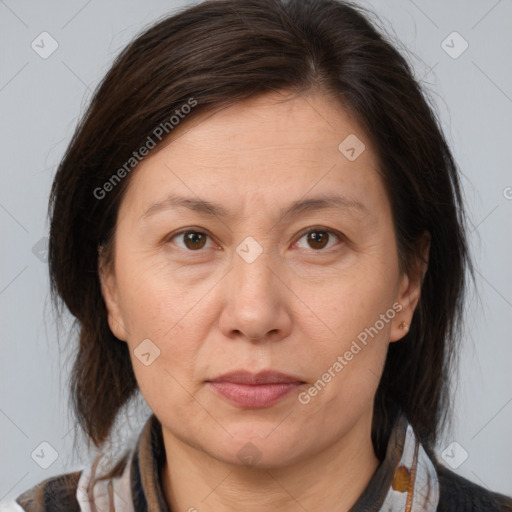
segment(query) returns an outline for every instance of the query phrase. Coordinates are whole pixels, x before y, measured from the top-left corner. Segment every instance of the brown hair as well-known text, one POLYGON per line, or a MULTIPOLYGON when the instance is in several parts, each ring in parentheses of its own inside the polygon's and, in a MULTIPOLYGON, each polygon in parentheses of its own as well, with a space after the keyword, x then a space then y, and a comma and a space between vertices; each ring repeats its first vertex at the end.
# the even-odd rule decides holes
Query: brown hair
POLYGON ((431 234, 429 263, 422 287, 422 295, 405 341, 390 344, 383 374, 375 399, 372 439, 378 457, 383 458, 386 436, 400 407, 406 414, 423 444, 433 446, 449 410, 449 375, 455 360, 461 324, 466 268, 472 269, 467 246, 463 205, 456 166, 434 113, 403 56, 381 34, 358 6, 335 0, 209 0, 162 19, 141 34, 122 51, 98 87, 60 163, 51 192, 49 257, 52 291, 78 320, 79 340, 71 378, 72 403, 79 425, 98 448, 104 443, 121 408, 128 403, 138 389, 126 343, 117 339, 109 328, 98 275, 98 249, 112 242, 117 212, 130 176, 126 164, 154 131, 192 99, 198 103, 181 122, 180 126, 203 112, 214 111, 257 94, 284 89, 304 94, 314 89, 326 92, 357 117, 379 158, 380 171, 391 203, 401 267, 410 272, 420 253, 419 243, 425 231, 431 234), (102 198, 97 191, 109 189, 102 198), (114 174, 124 179, 111 181, 114 174))

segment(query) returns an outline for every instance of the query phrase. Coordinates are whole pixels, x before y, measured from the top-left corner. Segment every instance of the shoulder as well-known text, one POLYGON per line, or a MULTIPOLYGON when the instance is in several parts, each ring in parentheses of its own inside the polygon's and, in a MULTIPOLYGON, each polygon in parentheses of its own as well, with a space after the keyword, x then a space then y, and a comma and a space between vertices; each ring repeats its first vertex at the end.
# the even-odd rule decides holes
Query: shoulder
POLYGON ((435 467, 438 477, 440 489, 440 498, 437 512, 478 512, 482 511, 489 512, 512 512, 512 498, 499 493, 490 491, 479 485, 466 479, 450 470, 441 464, 434 462, 435 467))
POLYGON ((61 511, 72 512, 80 512, 80 507, 76 497, 77 487, 82 471, 75 471, 77 472, 68 473, 49 478, 29 489, 24 492, 13 501, 4 505, 0 505, 0 512, 57 512, 61 511))
POLYGON ((13 501, 9 501, 9 502, 4 501, 0 503, 0 512, 24 512, 24 510, 17 502, 13 501))
POLYGON ((47 479, 27 490, 10 503, 0 504, 0 512, 74 512, 108 510, 114 510, 133 511, 131 496, 131 477, 132 453, 128 450, 117 462, 112 468, 110 459, 102 454, 98 455, 93 463, 78 471, 58 475, 47 479))

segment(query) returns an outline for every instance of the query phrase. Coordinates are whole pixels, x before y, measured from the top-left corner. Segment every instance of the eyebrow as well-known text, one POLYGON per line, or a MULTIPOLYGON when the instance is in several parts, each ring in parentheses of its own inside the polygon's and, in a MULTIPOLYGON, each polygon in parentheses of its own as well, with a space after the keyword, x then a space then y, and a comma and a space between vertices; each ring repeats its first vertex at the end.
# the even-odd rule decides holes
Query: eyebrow
MULTIPOLYGON (((144 220, 160 212, 180 208, 186 208, 192 211, 208 216, 215 216, 221 218, 231 219, 236 216, 229 212, 224 206, 205 200, 172 194, 162 201, 155 203, 148 208, 140 218, 144 220)), ((344 210, 352 210, 367 213, 370 211, 359 201, 354 199, 350 199, 344 196, 325 194, 311 198, 297 200, 279 211, 279 218, 286 216, 297 216, 303 213, 317 210, 338 208, 344 210)))

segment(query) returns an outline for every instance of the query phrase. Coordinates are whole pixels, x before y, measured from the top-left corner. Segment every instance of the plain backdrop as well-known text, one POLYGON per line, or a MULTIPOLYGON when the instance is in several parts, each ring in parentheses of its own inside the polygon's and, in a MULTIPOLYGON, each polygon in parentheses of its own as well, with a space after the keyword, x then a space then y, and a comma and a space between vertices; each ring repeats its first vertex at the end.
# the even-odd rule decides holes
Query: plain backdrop
MULTIPOLYGON (((160 17, 190 3, 170 0, 56 1, 0 0, 0 139, 1 143, 0 190, 1 263, 0 272, 1 357, 0 364, 0 501, 18 496, 22 491, 51 476, 80 468, 90 460, 86 451, 73 452, 73 422, 68 410, 69 354, 61 352, 70 338, 65 325, 58 344, 56 326, 49 302, 45 239, 48 233, 47 202, 53 175, 91 94, 117 54, 132 37, 160 17), (53 53, 45 58, 40 54, 52 50, 52 45, 59 45, 53 53)), ((441 442, 437 452, 458 473, 490 489, 512 495, 512 367, 512 257, 512 60, 509 53, 512 46, 512 2, 508 0, 376 0, 360 4, 374 9, 397 44, 404 50, 437 108, 460 169, 471 223, 471 244, 477 270, 477 289, 468 296, 464 351, 457 389, 454 427, 441 442)), ((122 426, 127 436, 135 436, 149 411, 143 408, 122 426)))

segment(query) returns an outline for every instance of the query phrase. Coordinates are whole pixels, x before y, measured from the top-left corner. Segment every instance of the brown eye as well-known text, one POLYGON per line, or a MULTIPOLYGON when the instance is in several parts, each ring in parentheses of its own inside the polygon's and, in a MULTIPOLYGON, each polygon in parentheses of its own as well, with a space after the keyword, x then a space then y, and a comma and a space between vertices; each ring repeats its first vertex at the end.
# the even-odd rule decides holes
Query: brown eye
POLYGON ((171 239, 181 240, 184 246, 178 243, 176 243, 177 246, 192 251, 196 251, 202 249, 205 245, 207 241, 208 235, 204 232, 193 230, 183 231, 174 235, 171 239))
POLYGON ((308 233, 307 238, 308 242, 313 248, 318 249, 322 249, 327 244, 329 236, 326 232, 315 231, 308 233))
POLYGON ((337 237, 338 240, 342 239, 337 234, 329 230, 317 229, 312 229, 303 235, 299 241, 306 237, 307 247, 316 250, 323 250, 333 238, 335 242, 337 237))

